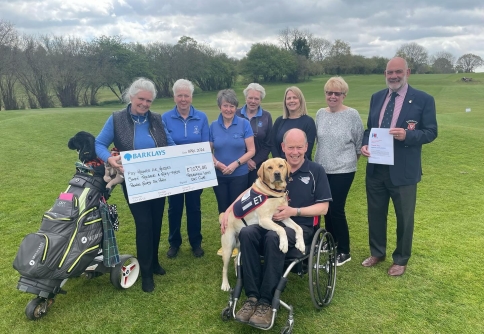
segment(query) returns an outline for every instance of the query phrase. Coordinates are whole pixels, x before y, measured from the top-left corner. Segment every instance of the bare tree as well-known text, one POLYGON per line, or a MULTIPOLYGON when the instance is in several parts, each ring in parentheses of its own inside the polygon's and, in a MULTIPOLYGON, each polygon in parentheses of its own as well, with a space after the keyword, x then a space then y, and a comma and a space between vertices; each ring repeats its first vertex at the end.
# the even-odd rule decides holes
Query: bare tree
POLYGON ((309 41, 310 49, 311 47, 310 54, 310 59, 313 61, 322 61, 328 56, 329 52, 331 49, 332 45, 330 41, 323 38, 316 37, 312 37, 309 41))
POLYGON ((20 41, 21 51, 19 60, 20 62, 17 71, 19 81, 24 88, 26 92, 29 102, 30 108, 47 108, 54 107, 54 103, 50 91, 50 83, 52 82, 50 76, 51 72, 50 65, 45 47, 41 42, 41 38, 35 38, 32 36, 23 35, 20 41))
POLYGON ((434 73, 453 73, 454 71, 454 67, 455 57, 449 52, 443 51, 439 51, 434 55, 430 58, 430 62, 432 69, 434 73))
POLYGON ((351 48, 349 44, 342 40, 339 39, 335 40, 330 49, 326 58, 325 58, 323 63, 326 74, 327 73, 340 75, 346 73, 350 65, 351 59, 351 48))
POLYGON ((61 36, 43 36, 42 38, 48 57, 50 63, 52 86, 60 102, 62 107, 66 107, 79 106, 80 94, 85 82, 86 73, 88 70, 86 52, 86 43, 78 38, 69 36, 65 37, 61 36))
POLYGON ((330 49, 328 53, 328 57, 337 57, 342 56, 351 55, 351 48, 349 44, 342 40, 338 39, 336 40, 335 40, 330 49))
POLYGON ((455 66, 461 68, 463 72, 468 73, 474 72, 475 68, 484 65, 484 60, 479 56, 474 54, 468 53, 469 54, 465 54, 458 59, 455 66))
POLYGON ((14 28, 13 24, 7 21, 0 20, 0 109, 1 109, 2 100, 5 110, 12 110, 19 109, 19 105, 16 96, 15 85, 17 81, 17 77, 15 71, 16 66, 15 65, 18 52, 17 48, 18 40, 18 36, 17 32, 14 28))
MULTIPOLYGON (((300 30, 296 28, 291 28, 287 27, 279 32, 278 39, 279 42, 283 48, 290 51, 294 51, 293 42, 299 39, 305 39, 309 43, 313 38, 313 34, 306 30, 300 30)), ((311 47, 311 45, 308 46, 311 47)))
POLYGON ((17 40, 18 36, 13 24, 7 21, 0 19, 0 45, 12 45, 17 40))
POLYGON ((414 42, 406 43, 401 46, 397 51, 395 55, 396 56, 404 58, 407 62, 412 71, 416 73, 421 73, 425 71, 428 60, 428 53, 426 49, 422 46, 414 42))

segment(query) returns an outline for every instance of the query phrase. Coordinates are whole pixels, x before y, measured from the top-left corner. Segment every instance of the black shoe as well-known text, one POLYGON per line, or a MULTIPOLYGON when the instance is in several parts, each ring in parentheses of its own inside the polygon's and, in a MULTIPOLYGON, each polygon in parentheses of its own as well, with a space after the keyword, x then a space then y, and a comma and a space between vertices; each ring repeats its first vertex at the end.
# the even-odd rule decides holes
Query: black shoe
POLYGON ((179 249, 179 247, 170 247, 167 253, 167 257, 170 258, 175 258, 177 256, 179 249))
POLYGON ((142 277, 142 290, 145 292, 150 293, 154 291, 155 285, 153 278, 154 277, 145 277, 147 278, 142 277))
POLYGON ((155 265, 153 269, 153 273, 157 275, 165 275, 166 273, 166 272, 163 267, 159 264, 157 265, 155 265))
POLYGON ((336 264, 337 266, 341 266, 345 263, 350 261, 351 259, 351 257, 349 253, 348 254, 344 253, 338 253, 336 259, 336 264))
POLYGON ((202 257, 203 255, 204 257, 204 252, 202 248, 200 246, 198 247, 193 249, 193 255, 198 258, 202 257))

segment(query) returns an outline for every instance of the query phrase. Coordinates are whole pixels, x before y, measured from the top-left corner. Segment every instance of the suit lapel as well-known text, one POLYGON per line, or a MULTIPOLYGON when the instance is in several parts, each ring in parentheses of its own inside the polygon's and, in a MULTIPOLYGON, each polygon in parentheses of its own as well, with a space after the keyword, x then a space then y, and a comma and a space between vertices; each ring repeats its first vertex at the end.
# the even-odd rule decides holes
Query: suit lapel
POLYGON ((373 113, 371 117, 372 117, 372 124, 377 128, 380 126, 379 121, 380 116, 382 107, 383 105, 388 92, 388 88, 380 93, 380 96, 376 97, 376 101, 375 102, 376 108, 373 113))
POLYGON ((406 94, 396 125, 397 128, 406 128, 405 123, 404 125, 406 118, 407 120, 406 114, 410 111, 412 107, 412 103, 415 98, 414 90, 409 85, 408 87, 407 94, 406 94))

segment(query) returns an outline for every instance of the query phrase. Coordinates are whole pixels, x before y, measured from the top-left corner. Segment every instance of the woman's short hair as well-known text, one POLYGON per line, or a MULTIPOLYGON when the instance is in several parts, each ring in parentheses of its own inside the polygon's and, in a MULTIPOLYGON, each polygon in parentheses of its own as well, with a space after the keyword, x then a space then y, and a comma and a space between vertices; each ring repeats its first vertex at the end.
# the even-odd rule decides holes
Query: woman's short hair
POLYGON ((349 86, 348 85, 342 77, 337 76, 335 77, 331 77, 326 83, 324 87, 324 92, 331 91, 336 91, 344 93, 344 95, 347 95, 349 90, 349 86))
POLYGON ((173 84, 172 91, 173 89, 173 94, 176 95, 176 92, 181 89, 185 89, 190 91, 190 96, 193 96, 194 88, 194 86, 192 82, 188 80, 184 79, 179 79, 173 84))
POLYGON ((257 83, 251 83, 244 89, 243 93, 246 99, 250 90, 254 90, 259 92, 261 100, 263 100, 264 99, 266 94, 265 90, 263 86, 257 83))
POLYGON ((130 87, 125 90, 123 94, 123 101, 127 103, 131 103, 131 98, 133 97, 141 91, 146 91, 152 93, 152 99, 153 101, 156 97, 157 92, 154 83, 150 80, 142 77, 137 79, 130 85, 130 87))
POLYGON ((300 102, 300 106, 298 111, 299 115, 299 116, 306 115, 308 114, 307 110, 306 103, 304 96, 302 92, 299 88, 295 86, 292 86, 287 88, 284 95, 283 104, 283 119, 289 118, 289 110, 287 109, 286 102, 286 97, 288 92, 290 91, 296 95, 300 102))
POLYGON ((235 106, 236 107, 238 107, 238 102, 236 94, 234 90, 230 89, 224 89, 226 90, 221 90, 217 95, 217 103, 219 108, 221 108, 222 103, 225 102, 235 106))

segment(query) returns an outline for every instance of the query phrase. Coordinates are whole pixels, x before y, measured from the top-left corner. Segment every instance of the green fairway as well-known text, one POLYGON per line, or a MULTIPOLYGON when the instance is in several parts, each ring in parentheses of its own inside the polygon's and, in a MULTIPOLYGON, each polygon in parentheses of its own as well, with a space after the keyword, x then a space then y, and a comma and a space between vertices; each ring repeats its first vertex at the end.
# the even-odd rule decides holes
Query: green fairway
MULTIPOLYGON (((474 79, 467 83, 461 81, 462 74, 438 75, 411 75, 408 83, 435 96, 440 134, 434 142, 423 147, 423 177, 419 184, 412 255, 405 275, 396 278, 387 276, 395 243, 395 219, 392 207, 389 215, 387 260, 373 268, 363 268, 360 262, 369 255, 364 178, 366 159, 360 159, 358 171, 347 201, 347 213, 350 230, 352 261, 338 268, 335 294, 332 303, 321 311, 314 310, 310 299, 307 276, 302 279, 292 274, 282 299, 295 307, 294 333, 484 333, 484 298, 483 285, 484 269, 480 252, 484 242, 484 186, 484 73, 466 75, 474 79)), ((132 288, 121 291, 112 287, 108 275, 89 280, 82 278, 70 279, 64 287, 68 294, 58 296, 47 316, 36 322, 29 321, 24 314, 25 305, 36 296, 16 290, 19 274, 11 267, 19 245, 25 235, 39 228, 42 214, 51 207, 59 193, 64 191, 75 170, 76 152, 68 149, 67 142, 76 132, 83 130, 97 135, 112 111, 123 108, 122 104, 109 104, 96 108, 53 109, 0 112, 0 164, 4 172, 0 184, 0 243, 2 248, 0 286, 3 304, 0 308, 0 333, 263 333, 259 330, 232 321, 223 323, 220 315, 227 302, 228 294, 221 291, 222 261, 215 253, 221 245, 216 202, 212 189, 205 189, 202 196, 202 226, 204 258, 193 258, 186 234, 186 227, 182 228, 183 243, 177 258, 167 260, 168 241, 167 203, 163 222, 160 260, 168 274, 155 277, 156 288, 153 294, 142 293, 140 280, 132 288)), ((385 87, 383 75, 345 77, 350 90, 344 104, 358 109, 365 125, 371 94, 385 87)), ((118 187, 109 202, 118 204, 120 227, 117 237, 120 253, 136 255, 134 223, 121 191, 118 187)), ((315 78, 299 85, 305 95, 310 115, 314 116, 318 109, 325 106, 323 88, 328 76, 315 78)), ((267 84, 262 107, 270 111, 274 120, 282 114, 282 99, 287 84, 267 84)), ((217 117, 216 92, 194 94, 193 104, 196 108, 205 111, 211 121, 217 117)), ((172 98, 154 101, 152 110, 161 113, 174 107, 172 98)), ((285 324, 287 312, 282 308, 270 333, 278 333, 285 324)), ((247 84, 239 84, 236 88, 241 106, 244 102, 242 91, 247 84)), ((231 286, 235 284, 234 271, 228 270, 231 286)), ((102 99, 116 99, 103 91, 102 99)))

